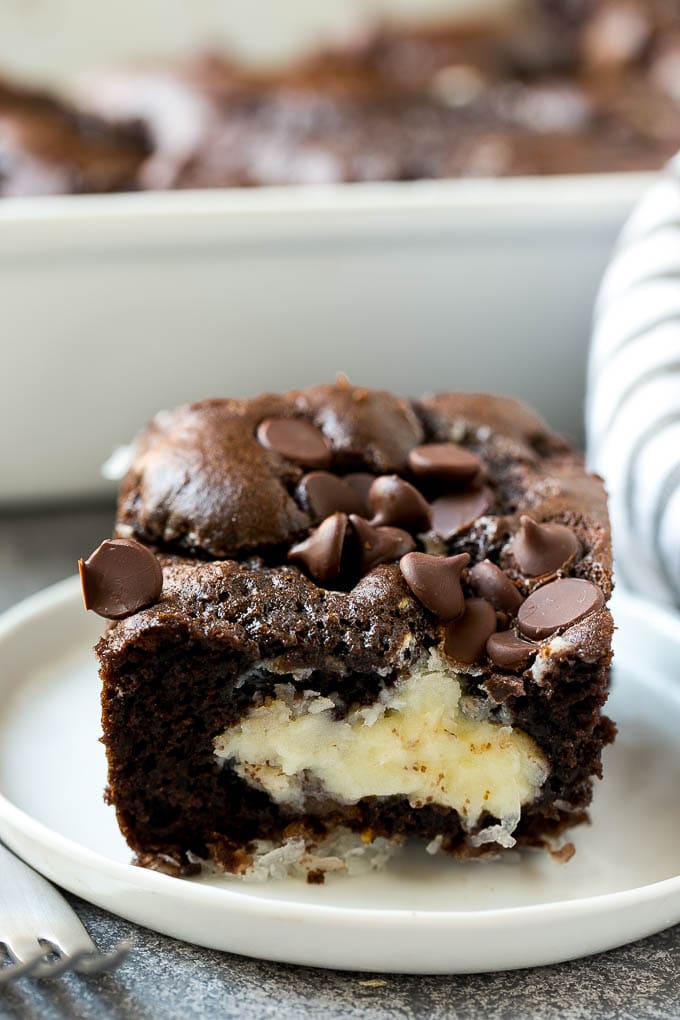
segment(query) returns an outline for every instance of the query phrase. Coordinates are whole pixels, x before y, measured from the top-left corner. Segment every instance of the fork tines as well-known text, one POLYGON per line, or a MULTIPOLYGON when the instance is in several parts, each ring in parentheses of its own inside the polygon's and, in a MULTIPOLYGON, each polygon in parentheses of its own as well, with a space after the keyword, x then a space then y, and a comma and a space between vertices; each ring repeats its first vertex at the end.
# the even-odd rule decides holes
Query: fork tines
POLYGON ((77 915, 65 899, 48 881, 18 858, 0 843, 0 986, 28 975, 35 978, 55 978, 67 971, 88 975, 113 970, 129 952, 129 944, 123 942, 109 952, 99 952, 77 915))
POLYGON ((0 986, 27 976, 39 979, 55 978, 70 970, 83 975, 92 975, 112 971, 124 960, 130 949, 130 943, 124 942, 108 953, 84 950, 71 954, 61 951, 52 941, 41 939, 35 941, 36 952, 27 959, 16 954, 9 943, 0 941, 0 947, 5 953, 5 961, 0 960, 0 986))

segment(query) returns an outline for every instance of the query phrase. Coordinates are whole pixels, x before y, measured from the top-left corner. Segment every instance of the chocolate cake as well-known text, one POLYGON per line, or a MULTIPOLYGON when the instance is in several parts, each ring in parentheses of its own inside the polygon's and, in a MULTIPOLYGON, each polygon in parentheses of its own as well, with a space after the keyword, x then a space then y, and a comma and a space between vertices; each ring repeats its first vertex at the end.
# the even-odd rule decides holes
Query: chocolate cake
POLYGON ((328 870, 348 867, 362 851, 380 861, 394 844, 413 836, 430 851, 465 858, 498 854, 515 847, 541 847, 569 856, 564 832, 585 820, 604 745, 613 739, 614 725, 600 712, 607 696, 612 634, 610 535, 601 479, 585 473, 582 458, 526 407, 506 397, 450 393, 412 401, 338 380, 338 384, 248 400, 209 400, 160 414, 135 442, 120 496, 115 535, 81 565, 86 606, 111 620, 96 649, 100 664, 104 735, 109 767, 108 798, 138 863, 183 875, 207 865, 242 875, 301 873, 318 882, 328 870))
POLYGON ((658 169, 680 148, 680 0, 520 0, 509 14, 420 25, 385 24, 275 69, 254 68, 219 54, 93 74, 82 90, 80 106, 101 116, 94 120, 48 97, 0 84, 0 194, 269 185, 644 170, 658 169), (152 144, 140 135, 141 122, 152 144))
POLYGON ((100 118, 79 112, 46 93, 19 87, 0 78, 0 196, 12 196, 129 190, 135 188, 139 169, 150 150, 142 128, 115 125, 100 118))

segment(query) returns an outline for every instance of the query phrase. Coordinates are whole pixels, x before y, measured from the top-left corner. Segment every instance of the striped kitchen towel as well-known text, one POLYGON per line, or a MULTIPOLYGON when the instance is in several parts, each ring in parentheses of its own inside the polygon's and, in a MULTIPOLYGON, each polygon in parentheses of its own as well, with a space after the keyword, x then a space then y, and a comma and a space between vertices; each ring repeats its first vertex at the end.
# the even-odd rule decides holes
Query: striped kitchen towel
POLYGON ((595 312, 588 381, 587 418, 588 455, 590 467, 604 477, 609 491, 617 575, 619 582, 653 598, 680 605, 680 159, 678 155, 640 203, 624 229, 599 294, 595 312))

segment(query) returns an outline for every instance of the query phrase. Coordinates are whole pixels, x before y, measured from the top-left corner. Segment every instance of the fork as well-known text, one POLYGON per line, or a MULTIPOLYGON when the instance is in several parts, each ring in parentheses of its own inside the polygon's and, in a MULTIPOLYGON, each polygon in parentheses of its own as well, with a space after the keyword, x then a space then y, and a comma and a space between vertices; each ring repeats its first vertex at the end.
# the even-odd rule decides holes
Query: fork
POLYGON ((103 953, 98 950, 72 908, 50 883, 19 859, 0 843, 0 986, 27 975, 38 978, 54 978, 69 970, 88 975, 112 970, 119 965, 128 953, 130 946, 125 941, 108 953, 103 953), (6 958, 3 964, 1 951, 4 947, 6 958))

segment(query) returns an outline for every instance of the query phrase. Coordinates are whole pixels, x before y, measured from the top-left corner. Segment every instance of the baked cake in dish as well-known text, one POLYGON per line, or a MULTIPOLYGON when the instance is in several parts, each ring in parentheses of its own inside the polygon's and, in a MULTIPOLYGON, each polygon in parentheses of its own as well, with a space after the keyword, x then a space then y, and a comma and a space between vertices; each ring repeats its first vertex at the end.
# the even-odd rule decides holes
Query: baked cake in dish
POLYGON ((218 54, 94 73, 81 88, 79 106, 100 114, 108 123, 87 121, 53 101, 14 89, 8 118, 6 88, 0 87, 0 194, 306 184, 364 181, 647 170, 658 169, 680 148, 680 6, 677 0, 519 0, 510 12, 424 25, 385 24, 276 68, 257 68, 218 54), (143 122, 149 137, 149 150, 138 129, 124 123, 143 122), (1 184, 6 164, 12 168, 9 184, 1 184))
POLYGON ((183 875, 207 865, 240 875, 303 873, 314 882, 363 858, 379 863, 395 845, 413 836, 429 851, 465 858, 498 854, 515 847, 543 847, 568 857, 565 831, 585 820, 604 745, 613 740, 614 726, 600 711, 607 697, 612 633, 610 535, 601 479, 586 473, 581 457, 524 405, 504 397, 452 393, 412 401, 340 381, 334 385, 246 400, 209 400, 158 415, 135 443, 119 500, 115 536, 81 565, 86 605, 112 619, 96 649, 100 664, 104 736, 109 768, 108 798, 138 863, 183 875))
POLYGON ((680 147, 680 4, 672 0, 520 0, 510 13, 429 25, 387 24, 278 68, 258 69, 219 55, 105 73, 88 82, 84 101, 106 117, 143 119, 153 141, 153 153, 140 172, 142 187, 155 188, 325 184, 337 182, 582 173, 659 169, 680 147))

